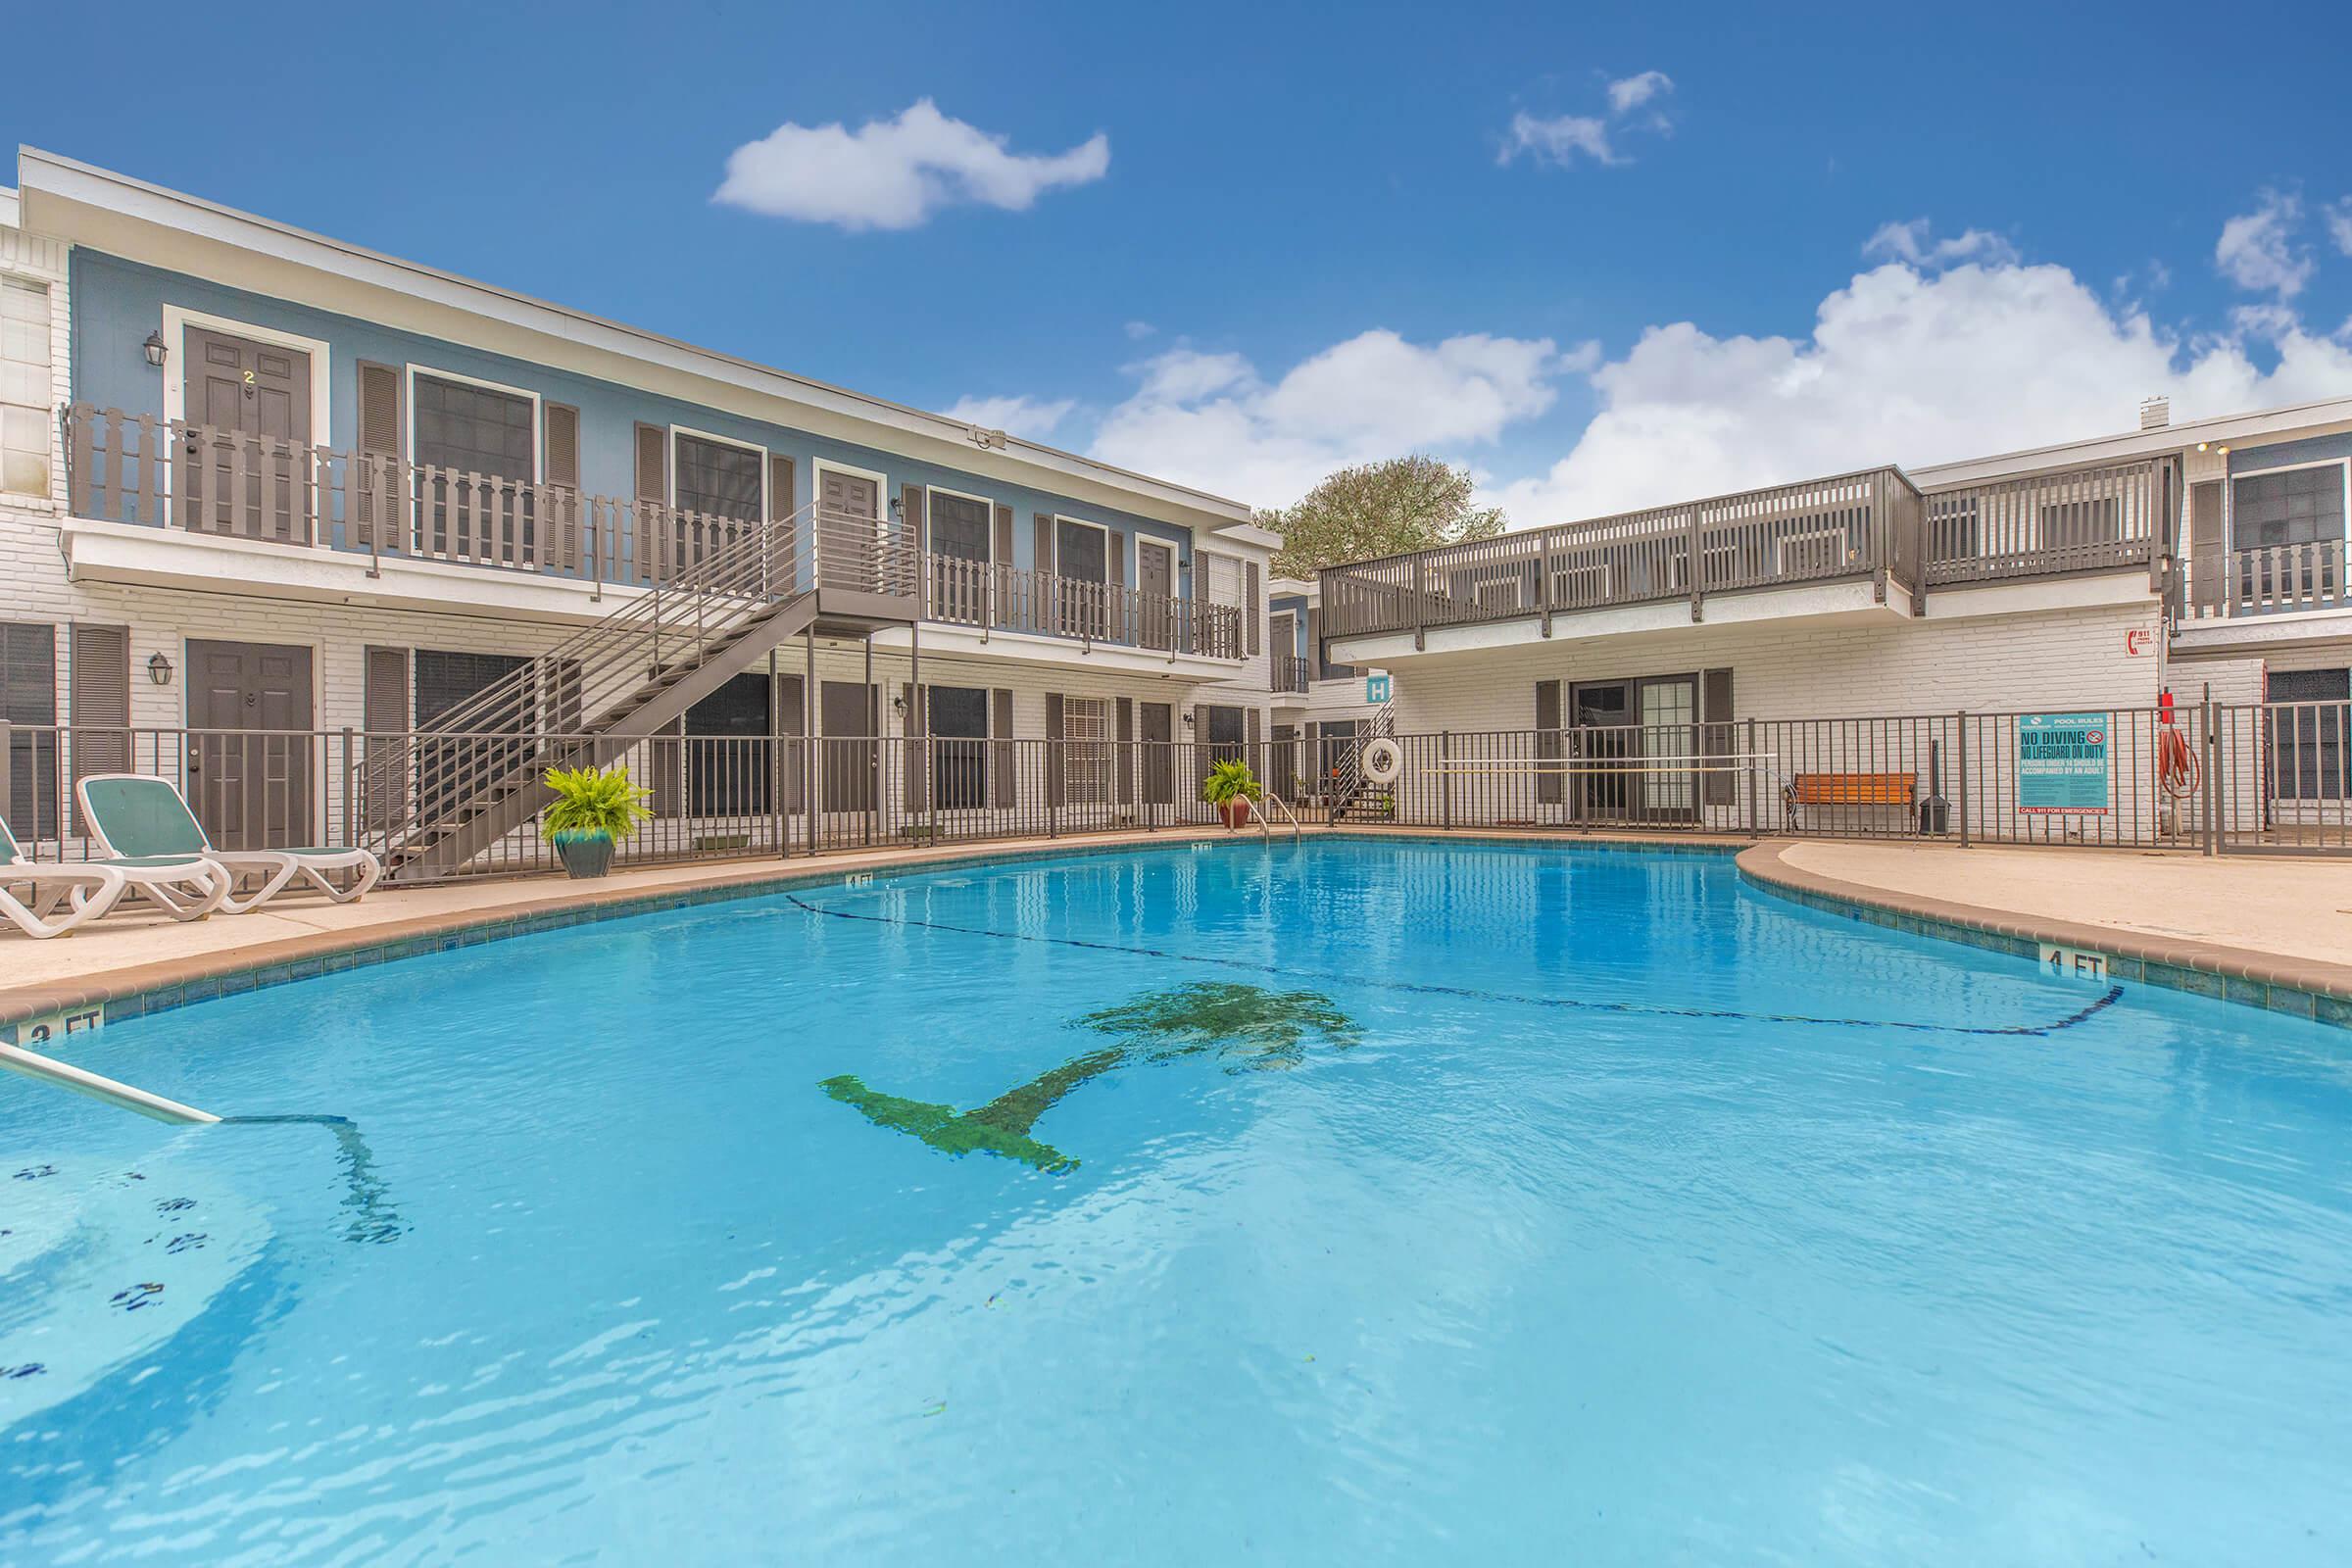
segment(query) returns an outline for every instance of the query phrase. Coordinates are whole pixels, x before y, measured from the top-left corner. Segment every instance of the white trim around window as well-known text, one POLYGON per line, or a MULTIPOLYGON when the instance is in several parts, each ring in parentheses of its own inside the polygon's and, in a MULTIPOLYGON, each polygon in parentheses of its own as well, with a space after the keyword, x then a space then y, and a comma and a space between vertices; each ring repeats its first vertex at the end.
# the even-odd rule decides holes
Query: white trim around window
POLYGON ((311 368, 310 441, 314 446, 334 447, 330 423, 332 368, 329 345, 323 341, 166 303, 162 307, 161 332, 168 349, 164 373, 164 417, 169 421, 185 418, 186 327, 193 326, 306 353, 311 368))
POLYGON ((2330 458, 2229 472, 2223 476, 2223 501, 2226 552, 2233 555, 2240 547, 2236 538, 2236 487, 2239 480, 2262 478, 2287 472, 2328 467, 2338 468, 2344 504, 2343 511, 2347 531, 2352 533, 2352 458, 2330 458))
POLYGON ((944 486, 927 486, 926 491, 925 515, 922 520, 922 536, 919 547, 926 555, 931 551, 929 496, 944 496, 976 504, 984 508, 985 517, 983 532, 987 553, 986 560, 991 565, 996 564, 994 554, 996 539, 996 505, 992 498, 956 490, 944 486))
MULTIPOLYGON (((1050 575, 1061 576, 1058 558, 1059 528, 1064 523, 1095 529, 1103 535, 1103 558, 1106 582, 1112 580, 1106 575, 1114 568, 1109 537, 1112 531, 1107 525, 1090 519, 1055 513, 1054 516, 1054 560, 1050 568, 1050 575)), ((1123 586, 1123 582, 1114 585, 1123 586)))
POLYGON ((770 450, 761 444, 694 427, 672 423, 667 426, 665 461, 666 505, 675 510, 678 468, 677 438, 683 436, 757 454, 759 459, 760 500, 760 518, 764 521, 772 515, 768 491, 770 480, 770 450))
POLYGON ((528 400, 532 405, 533 484, 544 482, 545 446, 544 400, 536 391, 412 362, 404 366, 403 393, 406 450, 413 464, 417 448, 416 434, 416 379, 420 374, 438 380, 479 388, 528 400))

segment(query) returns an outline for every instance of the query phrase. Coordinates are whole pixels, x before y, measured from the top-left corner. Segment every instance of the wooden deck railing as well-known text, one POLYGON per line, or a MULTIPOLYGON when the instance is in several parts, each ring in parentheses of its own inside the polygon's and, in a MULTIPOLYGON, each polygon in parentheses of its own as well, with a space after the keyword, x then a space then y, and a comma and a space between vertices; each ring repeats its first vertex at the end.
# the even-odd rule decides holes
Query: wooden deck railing
POLYGON ((2352 607, 2352 584, 2347 574, 2352 565, 2344 539, 2338 539, 2192 556, 2186 562, 2180 612, 2187 619, 2234 618, 2352 607))
POLYGON ((1239 659, 1244 656, 1242 612, 1238 608, 986 563, 933 554, 927 557, 924 577, 928 596, 923 616, 930 620, 1222 659, 1239 659))
POLYGON ((1685 599, 1695 613, 1709 593, 1842 579, 1865 579, 1914 592, 1921 586, 1923 497, 1898 469, 1880 468, 1517 533, 1323 570, 1321 636, 1353 636, 1685 599))
POLYGON ((2166 533, 2161 464, 2154 461, 2062 472, 1936 491, 1926 496, 1928 582, 1932 585, 1970 583, 2149 564, 2166 533))

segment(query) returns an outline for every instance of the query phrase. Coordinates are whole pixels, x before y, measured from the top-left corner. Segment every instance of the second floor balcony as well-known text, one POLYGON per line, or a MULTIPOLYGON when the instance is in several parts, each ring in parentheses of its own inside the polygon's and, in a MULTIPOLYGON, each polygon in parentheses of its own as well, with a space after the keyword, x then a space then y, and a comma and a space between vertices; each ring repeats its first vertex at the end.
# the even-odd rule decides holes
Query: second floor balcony
POLYGON ((1687 601, 1695 621, 1708 596, 1850 582, 1870 584, 1875 600, 1922 607, 1928 590, 2151 564, 2161 547, 2167 491, 2161 463, 2148 462, 1922 493, 1898 468, 1884 467, 1521 532, 1323 570, 1321 634, 1327 639, 1401 633, 1421 636, 1433 628, 1687 601))
MULTIPOLYGON (((498 611, 501 601, 485 585, 557 584, 585 605, 549 618, 593 617, 612 592, 663 589, 750 532, 786 529, 779 555, 806 583, 855 592, 896 617, 1225 661, 1244 657, 1244 618, 1240 608, 937 554, 918 556, 911 530, 891 507, 875 517, 810 509, 763 520, 584 493, 569 486, 410 463, 382 454, 351 452, 85 406, 70 409, 64 422, 73 517, 263 549, 243 557, 256 593, 285 585, 266 571, 272 563, 324 554, 369 581, 363 595, 390 599, 380 580, 406 566, 478 568, 430 578, 421 589, 451 596, 442 607, 498 611)), ((209 560, 201 569, 213 579, 237 569, 209 560)))

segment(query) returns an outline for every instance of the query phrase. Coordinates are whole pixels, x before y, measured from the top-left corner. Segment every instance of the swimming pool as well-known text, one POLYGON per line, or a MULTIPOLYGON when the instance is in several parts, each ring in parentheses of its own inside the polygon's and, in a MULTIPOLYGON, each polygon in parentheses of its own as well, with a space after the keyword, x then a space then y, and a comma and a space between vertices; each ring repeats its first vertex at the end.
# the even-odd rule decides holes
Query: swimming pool
POLYGON ((1743 887, 1724 857, 1549 846, 1335 840, 1007 860, 580 926, 274 988, 109 1026, 72 1059, 220 1113, 348 1118, 176 1129, 0 1076, 0 1562, 118 1553, 205 1563, 443 1559, 857 1562, 2339 1562, 2352 1550, 2352 1084, 2342 1032, 2179 994, 2053 981, 2029 964, 1846 922, 1743 887))

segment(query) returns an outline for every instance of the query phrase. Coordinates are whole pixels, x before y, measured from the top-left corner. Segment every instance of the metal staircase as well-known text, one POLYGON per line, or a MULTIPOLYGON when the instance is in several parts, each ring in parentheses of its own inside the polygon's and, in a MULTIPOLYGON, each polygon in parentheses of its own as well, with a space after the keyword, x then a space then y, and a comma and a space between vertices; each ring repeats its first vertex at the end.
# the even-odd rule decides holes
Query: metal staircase
POLYGON ((673 729, 688 710, 785 641, 816 626, 863 636, 880 626, 910 623, 918 614, 916 554, 900 519, 831 514, 809 507, 782 520, 731 523, 711 535, 695 564, 441 714, 404 742, 369 736, 364 789, 372 802, 398 801, 398 809, 373 813, 388 872, 395 880, 415 882, 449 875, 535 818, 552 797, 543 780, 550 766, 606 765, 648 737, 673 729))
POLYGON ((1356 820, 1392 820, 1395 814, 1393 787, 1372 784, 1363 774, 1361 762, 1363 750, 1374 738, 1395 738, 1394 702, 1380 705, 1363 727, 1359 727, 1354 744, 1342 753, 1329 820, 1335 824, 1352 815, 1356 820))

